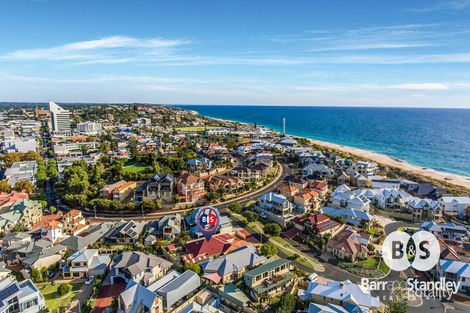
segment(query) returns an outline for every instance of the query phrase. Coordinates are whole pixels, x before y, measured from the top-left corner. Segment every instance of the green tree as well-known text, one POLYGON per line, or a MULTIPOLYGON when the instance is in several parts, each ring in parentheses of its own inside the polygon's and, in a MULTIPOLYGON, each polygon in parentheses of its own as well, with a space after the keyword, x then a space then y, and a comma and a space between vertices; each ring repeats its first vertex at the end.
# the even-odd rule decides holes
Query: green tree
POLYGON ((235 213, 239 214, 241 213, 243 208, 242 209, 242 205, 238 202, 233 202, 228 205, 228 209, 235 213))
POLYGON ((45 181, 47 179, 46 168, 43 160, 41 159, 35 162, 37 162, 37 170, 35 176, 36 180, 41 183, 45 181))
POLYGON ((28 180, 19 180, 21 181, 17 181, 14 186, 13 189, 17 191, 25 191, 29 194, 32 194, 34 189, 34 186, 32 182, 28 180))
POLYGON ((57 162, 55 159, 50 159, 47 163, 46 172, 47 176, 52 179, 56 179, 58 177, 58 173, 57 162))
POLYGON ((8 193, 11 192, 11 187, 6 180, 0 180, 0 192, 4 192, 8 193))
POLYGON ((202 274, 202 271, 201 266, 197 263, 187 263, 184 265, 184 269, 186 270, 190 270, 200 275, 202 274))
POLYGON ((49 209, 50 213, 53 214, 57 211, 56 207, 52 206, 50 206, 49 209))
POLYGON ((66 283, 64 284, 60 284, 57 289, 57 291, 58 295, 62 297, 63 296, 69 293, 72 289, 72 288, 71 284, 66 283))
POLYGON ((258 216, 259 215, 255 212, 251 211, 247 211, 243 212, 242 216, 244 216, 247 220, 249 222, 255 222, 257 220, 258 216))
POLYGON ((274 236, 279 236, 282 231, 282 230, 281 226, 275 223, 271 223, 264 225, 263 229, 265 233, 274 236))
POLYGON ((295 297, 289 293, 287 293, 282 295, 279 301, 276 306, 276 312, 279 313, 291 313, 295 311, 295 306, 296 304, 295 297))
POLYGON ((270 257, 275 255, 278 253, 278 249, 272 244, 270 243, 265 243, 260 249, 261 254, 269 258, 270 257))

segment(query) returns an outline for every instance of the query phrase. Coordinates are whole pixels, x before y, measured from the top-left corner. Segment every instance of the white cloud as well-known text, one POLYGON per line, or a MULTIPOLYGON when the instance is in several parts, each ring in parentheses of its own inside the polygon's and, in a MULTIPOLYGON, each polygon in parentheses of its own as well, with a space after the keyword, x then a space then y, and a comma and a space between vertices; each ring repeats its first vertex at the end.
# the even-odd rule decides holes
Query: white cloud
POLYGON ((173 48, 190 43, 190 40, 178 39, 166 39, 158 38, 142 39, 124 36, 111 36, 103 38, 91 40, 75 42, 49 48, 31 49, 18 50, 13 52, 2 55, 0 59, 7 60, 47 60, 54 61, 73 60, 94 63, 123 63, 133 61, 136 56, 143 55, 165 55, 173 48))
POLYGON ((410 83, 406 84, 403 84, 393 85, 389 88, 402 90, 419 91, 434 91, 443 90, 447 90, 451 87, 447 84, 441 83, 410 83))

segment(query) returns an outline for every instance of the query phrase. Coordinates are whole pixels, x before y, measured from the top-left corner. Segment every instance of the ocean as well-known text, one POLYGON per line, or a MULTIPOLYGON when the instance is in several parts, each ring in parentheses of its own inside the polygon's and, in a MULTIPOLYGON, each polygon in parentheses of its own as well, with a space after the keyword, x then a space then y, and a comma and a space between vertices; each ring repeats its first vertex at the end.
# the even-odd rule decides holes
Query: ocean
POLYGON ((258 106, 236 105, 177 105, 179 107, 196 111, 200 114, 206 116, 260 125, 281 131, 283 116, 286 120, 286 130, 287 134, 315 139, 376 152, 420 166, 437 170, 466 176, 470 176, 470 110, 462 109, 406 108, 311 107, 299 106, 258 106))

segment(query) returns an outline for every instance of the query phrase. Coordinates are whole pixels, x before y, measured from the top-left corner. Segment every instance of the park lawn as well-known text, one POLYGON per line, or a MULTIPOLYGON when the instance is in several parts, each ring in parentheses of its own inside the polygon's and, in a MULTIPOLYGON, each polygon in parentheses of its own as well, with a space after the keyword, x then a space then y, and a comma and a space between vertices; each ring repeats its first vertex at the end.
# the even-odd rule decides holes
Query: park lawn
POLYGON ((205 130, 212 129, 220 128, 222 127, 214 126, 190 126, 188 127, 181 127, 175 128, 176 131, 181 132, 204 132, 205 130))
POLYGON ((68 294, 61 297, 58 295, 57 290, 60 284, 56 284, 52 285, 48 284, 40 285, 39 289, 44 297, 45 298, 46 306, 51 312, 56 312, 58 309, 67 307, 73 300, 79 292, 83 284, 79 283, 72 284, 72 290, 68 294))
POLYGON ((123 172, 128 173, 137 173, 145 170, 148 166, 144 163, 134 162, 133 162, 126 164, 123 168, 123 172))

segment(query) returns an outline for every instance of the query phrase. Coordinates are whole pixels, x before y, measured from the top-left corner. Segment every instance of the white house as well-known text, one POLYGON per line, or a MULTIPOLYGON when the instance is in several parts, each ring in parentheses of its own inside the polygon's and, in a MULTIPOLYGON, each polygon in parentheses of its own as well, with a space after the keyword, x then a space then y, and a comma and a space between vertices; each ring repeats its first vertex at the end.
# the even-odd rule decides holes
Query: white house
POLYGON ((465 292, 470 289, 470 264, 464 262, 453 260, 445 260, 441 259, 437 267, 437 271, 440 278, 445 278, 446 280, 453 281, 459 283, 459 292, 465 292))
POLYGON ((466 212, 469 207, 470 209, 470 197, 450 197, 446 196, 438 199, 438 201, 443 209, 445 213, 457 213, 462 216, 466 215, 466 212))

